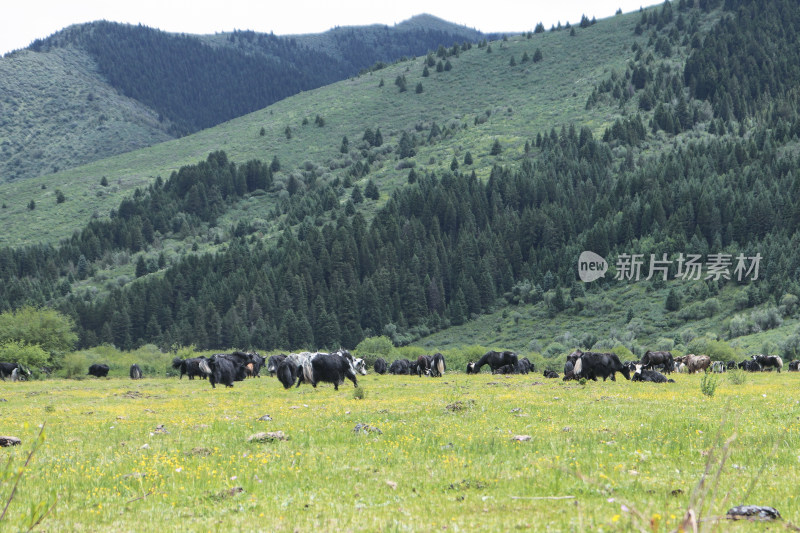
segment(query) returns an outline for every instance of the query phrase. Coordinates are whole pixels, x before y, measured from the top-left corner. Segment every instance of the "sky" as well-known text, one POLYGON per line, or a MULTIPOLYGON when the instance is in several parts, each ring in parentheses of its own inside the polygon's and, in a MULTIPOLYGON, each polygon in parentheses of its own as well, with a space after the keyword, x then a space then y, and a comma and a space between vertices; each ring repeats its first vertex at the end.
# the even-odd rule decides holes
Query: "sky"
POLYGON ((2 7, 0 14, 0 54, 26 47, 35 39, 46 37, 72 24, 101 20, 144 25, 170 32, 209 34, 234 30, 251 30, 279 35, 322 32, 336 26, 364 25, 377 23, 393 25, 421 13, 428 13, 451 22, 486 32, 518 32, 532 30, 540 20, 548 28, 558 22, 579 22, 582 14, 599 19, 611 16, 620 8, 625 13, 660 2, 648 0, 392 0, 217 0, 213 2, 206 0, 13 0, 2 7))

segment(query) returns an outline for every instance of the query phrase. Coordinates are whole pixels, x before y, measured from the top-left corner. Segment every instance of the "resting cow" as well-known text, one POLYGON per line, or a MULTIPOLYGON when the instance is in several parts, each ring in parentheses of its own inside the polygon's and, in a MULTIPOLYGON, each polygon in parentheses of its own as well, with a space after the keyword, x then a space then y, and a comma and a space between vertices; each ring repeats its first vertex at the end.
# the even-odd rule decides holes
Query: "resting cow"
POLYGON ((668 351, 647 351, 641 359, 641 363, 644 369, 653 369, 657 366, 663 367, 664 371, 668 373, 672 372, 674 368, 674 362, 672 354, 668 351))
POLYGON ((109 366, 105 364, 92 364, 89 368, 88 375, 92 375, 98 377, 98 378, 107 376, 109 371, 109 366))
POLYGON ((143 375, 141 368, 136 364, 132 364, 130 368, 130 377, 133 381, 134 380, 142 379, 143 375))
POLYGON ((557 379, 559 376, 557 372, 550 370, 545 370, 543 373, 543 377, 548 378, 557 379))
POLYGON ((800 371, 800 360, 792 360, 788 365, 788 371, 793 372, 795 372, 800 371))
POLYGON ((783 366, 783 361, 779 356, 758 354, 753 356, 752 355, 752 359, 758 363, 762 367, 762 371, 768 368, 776 368, 779 373, 780 373, 783 366))
POLYGON ((516 365, 509 364, 500 367, 496 369, 492 370, 492 374, 517 374, 517 369, 516 365))
POLYGON ((471 362, 467 366, 467 374, 476 374, 480 372, 481 367, 488 364, 492 371, 494 371, 506 365, 512 365, 516 368, 518 362, 518 358, 516 354, 510 351, 496 352, 498 351, 489 351, 475 363, 471 362))
POLYGON ((387 365, 386 361, 382 358, 377 358, 373 366, 375 373, 382 375, 387 372, 387 365))
POLYGON ((668 379, 664 375, 657 371, 644 369, 642 365, 637 365, 635 371, 631 377, 631 381, 637 381, 659 383, 665 383, 669 382, 674 383, 674 380, 668 379))

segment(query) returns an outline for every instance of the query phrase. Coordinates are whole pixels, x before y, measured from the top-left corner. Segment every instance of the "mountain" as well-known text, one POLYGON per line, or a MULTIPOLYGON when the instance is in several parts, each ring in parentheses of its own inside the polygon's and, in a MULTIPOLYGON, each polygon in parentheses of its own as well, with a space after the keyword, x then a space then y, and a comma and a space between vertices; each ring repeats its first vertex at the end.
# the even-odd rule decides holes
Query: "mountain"
POLYGON ((344 79, 379 62, 391 63, 402 57, 420 55, 443 44, 476 42, 482 34, 429 16, 419 16, 398 25, 338 28, 322 34, 284 37, 247 31, 210 36, 176 35, 145 27, 102 21, 72 26, 0 59, 0 140, 0 181, 10 181, 54 172, 201 130, 264 107, 290 95, 344 79))
POLYGON ((151 342, 163 347, 192 344, 202 348, 249 347, 265 350, 358 345, 366 336, 386 335, 399 345, 415 342, 427 347, 477 344, 518 350, 555 367, 561 354, 577 346, 639 355, 647 347, 703 352, 727 360, 757 349, 796 358, 800 349, 797 266, 800 262, 800 104, 797 38, 800 20, 790 1, 768 6, 762 0, 685 1, 602 20, 440 50, 287 98, 264 109, 192 135, 53 175, 1 186, 6 204, 0 211, 7 246, 0 249, 0 310, 28 304, 53 306, 77 321, 82 346, 110 343, 125 349, 151 342), (605 278, 584 284, 575 271, 582 251, 599 253, 610 264, 605 278), (690 253, 701 257, 702 276, 679 276, 690 253), (641 253, 641 277, 633 278, 624 261, 641 253), (738 270, 739 255, 747 268, 761 257, 759 273, 738 270), (664 265, 667 279, 647 275, 651 265, 664 265))

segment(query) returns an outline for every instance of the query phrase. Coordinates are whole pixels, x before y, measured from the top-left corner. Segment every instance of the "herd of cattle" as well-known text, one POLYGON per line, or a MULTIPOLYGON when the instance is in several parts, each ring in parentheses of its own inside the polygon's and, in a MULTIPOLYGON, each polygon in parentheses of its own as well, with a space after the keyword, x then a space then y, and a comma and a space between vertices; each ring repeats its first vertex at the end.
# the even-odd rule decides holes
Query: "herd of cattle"
MULTIPOLYGON (((248 377, 260 377, 260 371, 265 365, 270 376, 276 376, 285 389, 305 383, 315 387, 322 382, 332 383, 337 391, 347 378, 358 388, 357 375, 367 375, 367 366, 363 359, 353 357, 347 350, 341 349, 335 352, 305 352, 270 356, 268 360, 254 352, 237 351, 185 359, 174 358, 171 366, 180 373, 180 380, 185 374, 191 380, 197 377, 208 380, 214 388, 218 383, 232 388, 234 381, 242 381, 248 377)), ((591 379, 595 381, 599 378, 615 380, 617 371, 629 380, 661 383, 672 382, 663 373, 723 372, 737 367, 745 371, 758 372, 775 369, 780 373, 784 366, 781 357, 773 355, 755 355, 738 363, 734 362, 712 361, 709 356, 689 354, 675 358, 669 351, 647 351, 640 360, 621 362, 616 354, 577 350, 566 357, 563 380, 591 379)), ((445 358, 440 352, 433 355, 422 355, 415 360, 397 359, 390 364, 381 357, 376 360, 373 367, 376 374, 410 375, 441 377, 447 369, 445 358)), ((466 374, 479 374, 483 366, 488 366, 493 374, 527 374, 536 370, 535 365, 525 357, 520 358, 512 351, 489 351, 476 362, 470 361, 466 368, 466 374)), ((17 363, 0 362, 0 379, 15 381, 30 379, 31 373, 29 369, 17 363)), ((110 369, 107 364, 91 364, 87 375, 106 377, 110 369)), ((135 380, 143 378, 143 372, 136 363, 130 367, 130 378, 135 380)), ((788 371, 800 371, 800 360, 793 360, 788 365, 788 371)), ((545 378, 558 378, 559 374, 549 369, 542 372, 545 378)))

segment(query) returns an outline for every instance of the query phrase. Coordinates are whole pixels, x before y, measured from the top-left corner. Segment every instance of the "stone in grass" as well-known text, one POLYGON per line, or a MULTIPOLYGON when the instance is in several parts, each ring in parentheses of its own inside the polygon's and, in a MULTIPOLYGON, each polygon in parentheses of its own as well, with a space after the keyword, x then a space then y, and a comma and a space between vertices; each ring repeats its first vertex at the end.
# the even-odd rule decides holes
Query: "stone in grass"
POLYGON ((358 423, 354 428, 354 433, 358 433, 365 434, 373 433, 382 434, 382 432, 380 429, 370 425, 362 423, 358 423))
POLYGON ((780 513, 774 507, 751 505, 742 505, 731 508, 726 512, 727 516, 732 519, 750 519, 766 521, 771 520, 780 519, 781 517, 780 513))
POLYGON ((11 436, 0 436, 0 447, 7 447, 19 445, 21 444, 21 440, 19 438, 11 436))
POLYGON ((512 440, 522 442, 530 441, 533 438, 529 435, 515 435, 512 440))
POLYGON ((260 432, 252 435, 248 438, 248 442, 267 442, 282 441, 289 440, 289 437, 285 435, 283 431, 277 431, 275 432, 260 432))
POLYGON ((262 421, 272 421, 272 418, 267 414, 266 414, 258 418, 257 419, 257 420, 262 421))

